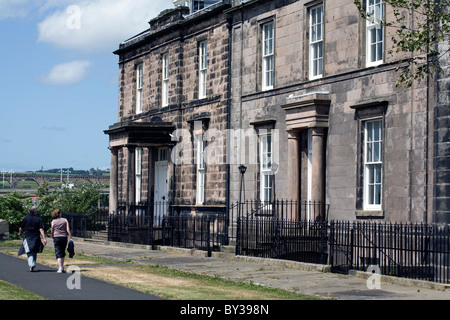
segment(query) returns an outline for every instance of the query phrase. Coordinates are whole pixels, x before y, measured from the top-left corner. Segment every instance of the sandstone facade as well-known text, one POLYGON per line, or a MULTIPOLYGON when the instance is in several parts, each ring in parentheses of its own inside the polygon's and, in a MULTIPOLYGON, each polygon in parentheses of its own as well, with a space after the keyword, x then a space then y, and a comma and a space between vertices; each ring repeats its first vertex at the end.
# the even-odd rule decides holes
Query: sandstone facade
MULTIPOLYGON (((352 0, 332 1, 325 0, 231 1, 222 0, 204 10, 189 15, 182 7, 166 11, 150 22, 151 28, 121 45, 118 51, 120 76, 118 122, 108 130, 112 155, 112 196, 113 208, 120 202, 132 203, 135 198, 135 149, 142 147, 141 201, 150 201, 155 193, 155 167, 160 147, 176 152, 181 140, 175 141, 169 136, 177 129, 185 129, 195 146, 195 132, 210 130, 217 133, 214 138, 207 138, 206 145, 219 144, 218 162, 206 165, 204 201, 198 202, 198 167, 195 163, 196 153, 191 150, 189 163, 177 164, 173 159, 168 162, 168 200, 191 212, 224 207, 241 199, 266 201, 274 198, 304 201, 320 201, 330 205, 329 218, 342 220, 373 219, 401 222, 449 222, 449 128, 449 59, 443 59, 444 74, 419 82, 406 90, 395 85, 403 54, 390 55, 392 29, 382 28, 373 44, 368 40, 374 27, 361 17, 352 0), (200 59, 199 44, 207 40, 208 61, 206 98, 199 98, 200 59), (161 60, 166 53, 170 56, 169 103, 162 108, 163 66, 161 60), (136 115, 137 65, 143 65, 142 112, 136 115), (247 166, 242 184, 239 165, 247 166), (321 37, 311 37, 320 31, 321 37)), ((384 4, 383 8, 385 15, 392 17, 393 11, 384 4)), ((440 44, 443 50, 449 44, 440 44)))

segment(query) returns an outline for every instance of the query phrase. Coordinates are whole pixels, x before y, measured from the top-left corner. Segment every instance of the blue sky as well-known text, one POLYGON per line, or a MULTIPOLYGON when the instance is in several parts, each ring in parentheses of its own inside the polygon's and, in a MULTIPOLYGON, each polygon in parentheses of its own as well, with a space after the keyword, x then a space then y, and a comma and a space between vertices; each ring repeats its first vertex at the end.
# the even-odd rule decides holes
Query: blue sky
POLYGON ((102 132, 118 120, 118 57, 112 53, 122 41, 148 28, 148 21, 157 16, 162 10, 174 7, 171 0, 0 0, 0 170, 19 172, 31 170, 72 167, 76 169, 110 168, 110 153, 108 149, 108 136, 102 132))

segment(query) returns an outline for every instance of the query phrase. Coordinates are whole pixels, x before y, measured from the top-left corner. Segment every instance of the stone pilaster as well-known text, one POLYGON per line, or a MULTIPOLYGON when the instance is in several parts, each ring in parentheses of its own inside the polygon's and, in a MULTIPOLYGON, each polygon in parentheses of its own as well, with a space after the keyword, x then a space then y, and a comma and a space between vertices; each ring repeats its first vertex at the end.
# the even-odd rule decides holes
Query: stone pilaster
POLYGON ((288 175, 287 179, 288 189, 288 199, 291 200, 296 201, 300 200, 300 167, 299 144, 300 144, 299 137, 299 133, 293 130, 288 131, 288 175))
POLYGON ((109 212, 112 213, 116 211, 118 206, 118 148, 112 147, 114 148, 110 148, 111 152, 111 158, 110 181, 110 185, 109 206, 109 212))

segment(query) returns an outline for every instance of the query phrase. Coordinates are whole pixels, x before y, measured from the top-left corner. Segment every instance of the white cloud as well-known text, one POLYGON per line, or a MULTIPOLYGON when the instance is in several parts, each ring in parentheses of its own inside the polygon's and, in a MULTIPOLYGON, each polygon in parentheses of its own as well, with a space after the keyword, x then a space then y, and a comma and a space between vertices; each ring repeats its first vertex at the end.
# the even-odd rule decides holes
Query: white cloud
POLYGON ((28 0, 0 0, 0 20, 11 18, 14 18, 23 17, 27 15, 30 9, 28 0))
POLYGON ((67 10, 68 6, 62 7, 58 10, 47 16, 38 26, 39 36, 38 41, 49 43, 61 48, 84 53, 88 53, 109 51, 110 52, 118 48, 119 43, 141 32, 149 27, 148 21, 157 16, 162 10, 174 7, 171 0, 95 0, 87 1, 75 0, 71 2, 71 7, 79 8, 79 11, 67 10))
POLYGON ((92 65, 90 61, 84 60, 76 60, 74 61, 57 65, 52 68, 48 75, 43 76, 38 81, 42 84, 51 85, 71 85, 76 84, 82 81, 86 77, 88 69, 92 65))

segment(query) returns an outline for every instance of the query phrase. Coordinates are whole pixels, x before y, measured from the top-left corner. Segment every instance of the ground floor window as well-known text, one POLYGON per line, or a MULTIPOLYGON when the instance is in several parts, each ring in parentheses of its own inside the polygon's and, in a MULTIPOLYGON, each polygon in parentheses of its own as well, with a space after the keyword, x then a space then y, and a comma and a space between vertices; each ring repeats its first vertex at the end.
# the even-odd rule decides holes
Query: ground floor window
POLYGON ((196 135, 197 153, 197 157, 196 161, 197 165, 197 192, 196 199, 197 204, 204 204, 205 186, 205 142, 203 139, 203 134, 196 135))
POLYGON ((272 159, 272 136, 269 132, 265 134, 260 134, 259 138, 260 146, 260 198, 262 202, 272 202, 273 184, 272 159))
POLYGON ((135 200, 138 204, 141 200, 141 196, 142 176, 142 148, 138 147, 137 149, 136 147, 135 158, 135 168, 136 172, 135 177, 135 200))
POLYGON ((365 121, 364 126, 365 139, 364 148, 364 210, 381 210, 382 198, 382 181, 383 159, 383 134, 382 119, 377 120, 365 121))

